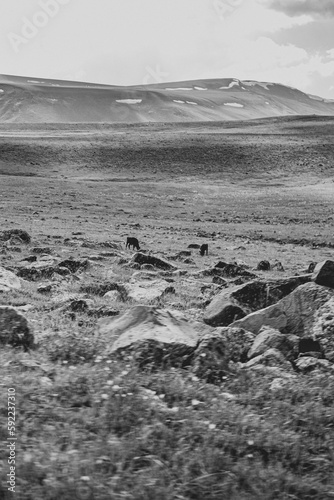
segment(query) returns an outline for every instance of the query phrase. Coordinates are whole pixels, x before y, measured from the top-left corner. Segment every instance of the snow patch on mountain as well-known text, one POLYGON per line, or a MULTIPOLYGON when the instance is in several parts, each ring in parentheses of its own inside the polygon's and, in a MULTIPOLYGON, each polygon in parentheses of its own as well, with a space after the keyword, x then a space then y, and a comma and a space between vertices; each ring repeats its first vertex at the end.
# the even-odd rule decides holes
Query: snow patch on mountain
POLYGON ((165 88, 165 90, 172 91, 191 91, 194 89, 190 88, 165 88))
POLYGON ((236 81, 232 81, 228 86, 224 86, 219 88, 221 90, 226 90, 234 87, 235 86, 240 86, 240 81, 238 80, 234 80, 236 81))
POLYGON ((246 86, 252 87, 257 86, 259 86, 265 89, 265 90, 269 90, 268 86, 270 86, 274 85, 273 83, 269 83, 263 82, 251 81, 251 80, 249 81, 242 81, 241 83, 246 86))
POLYGON ((142 99, 119 99, 117 100, 116 98, 116 102, 118 103, 131 104, 140 104, 142 101, 142 99))
POLYGON ((239 108, 243 108, 245 106, 239 103, 231 102, 233 103, 224 103, 224 106, 227 106, 239 108))

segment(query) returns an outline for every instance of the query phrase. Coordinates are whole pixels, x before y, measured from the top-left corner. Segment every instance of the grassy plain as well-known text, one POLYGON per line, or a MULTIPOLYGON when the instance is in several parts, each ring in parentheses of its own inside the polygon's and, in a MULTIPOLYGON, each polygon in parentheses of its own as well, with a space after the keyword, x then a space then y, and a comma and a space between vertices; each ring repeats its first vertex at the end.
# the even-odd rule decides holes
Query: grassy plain
MULTIPOLYGON (((117 257, 104 257, 83 274, 55 282, 51 296, 38 295, 36 282, 26 283, 21 291, 0 294, 0 304, 33 305, 25 314, 35 333, 38 349, 28 354, 5 347, 0 350, 1 411, 1 439, 7 439, 7 387, 17 388, 17 498, 21 500, 93 499, 176 500, 322 500, 334 498, 334 408, 334 377, 324 374, 297 375, 277 382, 277 375, 241 371, 227 376, 221 387, 203 383, 185 371, 171 369, 157 373, 140 373, 132 363, 116 362, 103 355, 103 346, 94 333, 97 319, 82 313, 67 315, 63 307, 77 294, 81 285, 111 279, 125 283, 133 272, 119 264, 117 257)), ((142 247, 166 258, 193 243, 209 243, 209 256, 202 258, 194 250, 191 265, 180 263, 180 267, 194 271, 221 261, 242 261, 253 267, 262 259, 281 261, 286 272, 271 271, 264 276, 289 276, 303 272, 310 262, 333 257, 334 145, 334 118, 307 117, 213 124, 143 125, 0 125, 0 229, 25 228, 34 240, 19 252, 6 250, 0 257, 0 265, 14 269, 34 246, 49 246, 52 256, 81 258, 100 253, 104 240, 124 244, 127 235, 138 237, 142 247), (90 249, 81 245, 90 241, 90 249)), ((0 499, 12 498, 6 484, 7 450, 0 451, 1 478, 0 499)), ((182 296, 172 299, 182 303, 186 315, 196 297, 182 296)), ((106 304, 102 297, 90 296, 96 307, 106 304)), ((130 305, 121 303, 120 311, 130 305)))

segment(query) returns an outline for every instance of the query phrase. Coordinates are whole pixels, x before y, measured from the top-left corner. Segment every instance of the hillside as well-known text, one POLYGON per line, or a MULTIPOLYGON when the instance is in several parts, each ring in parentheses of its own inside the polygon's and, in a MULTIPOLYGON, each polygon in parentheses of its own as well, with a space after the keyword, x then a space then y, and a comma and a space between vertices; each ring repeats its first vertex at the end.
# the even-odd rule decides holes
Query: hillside
POLYGON ((56 123, 89 122, 122 123, 172 122, 224 121, 229 120, 241 120, 290 115, 334 115, 334 102, 320 97, 308 95, 298 90, 280 84, 238 80, 230 78, 224 79, 199 80, 126 87, 102 85, 67 81, 0 75, 0 123, 56 123))

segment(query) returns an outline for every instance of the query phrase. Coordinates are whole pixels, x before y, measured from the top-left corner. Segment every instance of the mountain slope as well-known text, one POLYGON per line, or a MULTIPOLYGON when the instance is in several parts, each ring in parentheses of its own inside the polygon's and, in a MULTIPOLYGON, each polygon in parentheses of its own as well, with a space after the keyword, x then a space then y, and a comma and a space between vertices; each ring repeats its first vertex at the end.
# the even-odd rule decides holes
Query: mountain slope
POLYGON ((304 93, 298 90, 280 84, 224 79, 198 80, 173 83, 161 83, 149 85, 123 87, 75 82, 0 75, 0 123, 44 123, 97 122, 115 123, 178 122, 240 120, 275 116, 296 115, 334 115, 334 102, 304 93))

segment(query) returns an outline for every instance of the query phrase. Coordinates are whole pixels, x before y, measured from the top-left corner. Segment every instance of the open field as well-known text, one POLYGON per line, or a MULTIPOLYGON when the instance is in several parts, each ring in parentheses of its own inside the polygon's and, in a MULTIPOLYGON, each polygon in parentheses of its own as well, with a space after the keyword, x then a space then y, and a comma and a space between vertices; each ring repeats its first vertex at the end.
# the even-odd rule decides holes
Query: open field
MULTIPOLYGON (((134 272, 103 246, 104 241, 122 245, 121 253, 130 259, 133 252, 124 248, 127 235, 138 238, 142 248, 168 260, 176 252, 186 250, 190 243, 209 243, 209 256, 201 257, 197 250, 192 251, 191 262, 177 262, 179 269, 195 272, 215 264, 218 260, 244 262, 254 269, 260 260, 281 261, 285 271, 256 272, 260 277, 273 278, 305 273, 310 263, 334 258, 334 118, 309 116, 217 123, 117 125, 84 124, 48 125, 0 124, 0 230, 23 229, 33 237, 30 245, 0 246, 0 266, 14 271, 36 246, 46 249, 52 259, 90 259, 89 270, 51 280, 52 292, 48 296, 37 292, 39 281, 25 281, 21 290, 0 293, 0 305, 32 306, 22 310, 34 332, 37 348, 27 353, 8 347, 0 349, 1 412, 1 437, 6 439, 7 387, 17 388, 17 499, 22 500, 119 500, 329 500, 334 498, 333 374, 299 375, 275 389, 277 376, 245 371, 227 375, 220 385, 208 384, 184 370, 174 368, 151 373, 143 372, 131 362, 110 360, 95 333, 98 317, 82 311, 69 313, 69 303, 91 285, 109 280, 126 283, 134 272)), ((201 319, 205 300, 189 290, 161 299, 160 306, 180 309, 188 318, 201 319)), ((0 499, 12 498, 6 488, 7 454, 0 451, 0 499)), ((103 296, 88 296, 96 311, 109 305, 103 296)), ((116 305, 121 313, 134 304, 123 302, 116 305)))
MULTIPOLYGON (((287 239, 309 239, 311 243, 334 243, 332 228, 333 222, 333 192, 334 172, 333 119, 310 117, 208 125, 77 126, 73 125, 52 126, 0 126, 1 223, 10 227, 23 225, 32 232, 55 234, 60 231, 67 235, 80 228, 86 236, 94 237, 123 239, 130 229, 128 225, 140 223, 141 228, 135 231, 141 238, 149 239, 164 231, 176 232, 185 243, 199 230, 222 235, 215 239, 223 244, 225 236, 256 237, 262 235, 279 241, 287 239)), ((153 244, 155 249, 162 249, 168 239, 166 234, 165 242, 153 244)))

